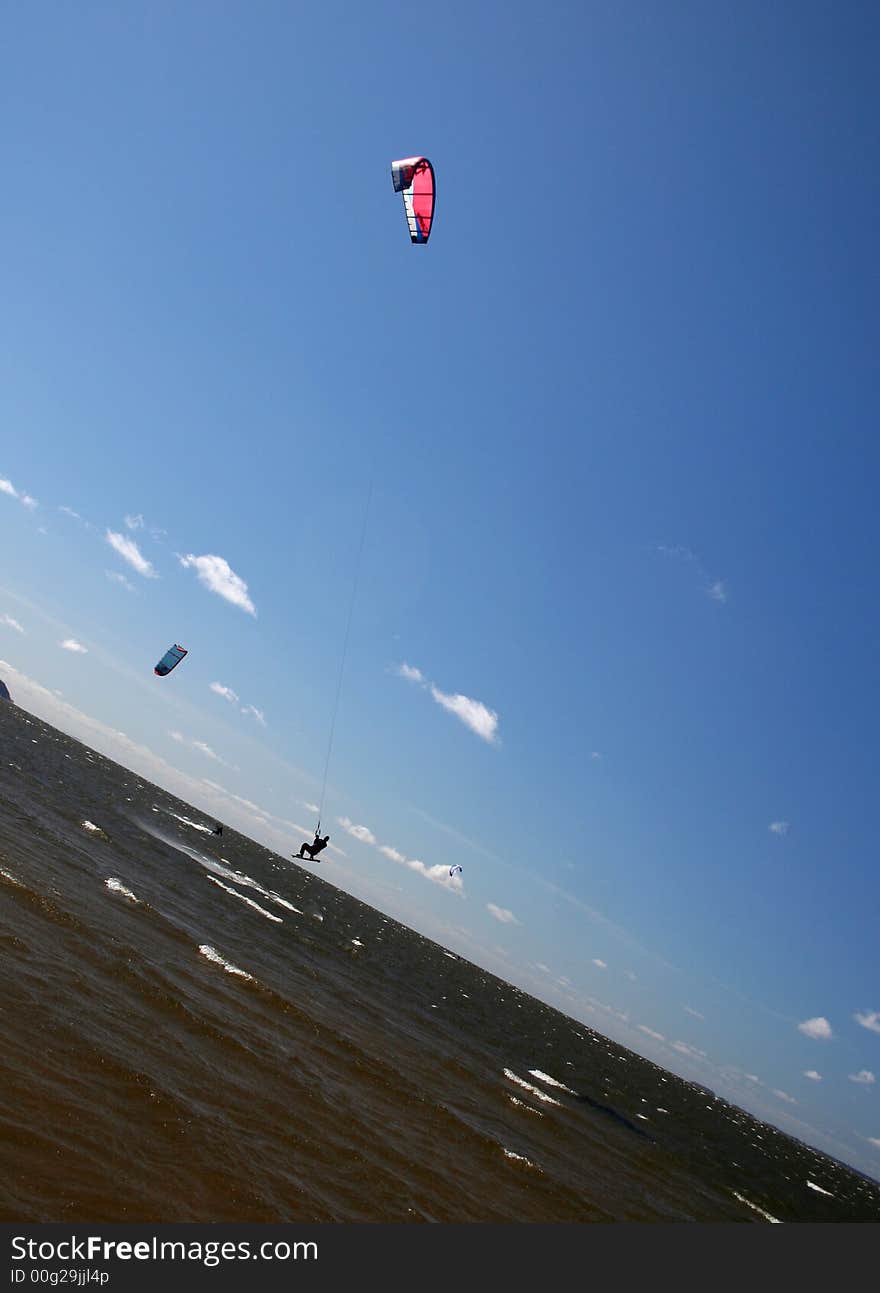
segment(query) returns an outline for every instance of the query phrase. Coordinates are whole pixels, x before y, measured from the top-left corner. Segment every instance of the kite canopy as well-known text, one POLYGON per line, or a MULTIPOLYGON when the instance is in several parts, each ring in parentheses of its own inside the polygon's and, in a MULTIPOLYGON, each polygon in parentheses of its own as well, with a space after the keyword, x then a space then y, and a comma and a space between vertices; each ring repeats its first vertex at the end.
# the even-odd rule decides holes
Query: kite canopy
POLYGON ((181 661, 188 653, 187 649, 177 644, 176 644, 167 651, 154 668, 155 675, 164 676, 171 672, 181 661))
POLYGON ((424 156, 392 161, 391 170, 394 191, 402 193, 412 244, 426 244, 432 230, 436 192, 435 176, 431 162, 424 156))

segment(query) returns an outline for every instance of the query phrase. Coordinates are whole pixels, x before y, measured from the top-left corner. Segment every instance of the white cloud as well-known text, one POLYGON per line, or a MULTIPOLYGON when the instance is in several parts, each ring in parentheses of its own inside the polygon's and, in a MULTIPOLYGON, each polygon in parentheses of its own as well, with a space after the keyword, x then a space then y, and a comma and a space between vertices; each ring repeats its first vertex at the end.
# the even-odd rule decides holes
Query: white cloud
POLYGON ((266 727, 267 725, 264 714, 261 710, 252 705, 248 705, 241 708, 241 713, 245 715, 251 715, 261 726, 266 727))
POLYGON ((492 916, 501 923, 519 925, 520 923, 514 915, 509 909, 502 908, 493 903, 487 903, 487 909, 492 916))
POLYGON ((137 573, 146 578, 158 578, 157 573, 150 563, 141 553, 136 543, 132 540, 123 535, 108 529, 106 533, 106 540, 114 549, 137 573))
POLYGON ((712 578, 705 569, 699 557, 685 545, 658 545, 657 551, 665 556, 678 559, 692 566, 696 571, 703 585, 706 595, 712 599, 722 604, 727 601, 727 589, 724 581, 712 578))
POLYGON ((132 593, 134 591, 134 587, 128 579, 124 575, 119 572, 109 570, 105 571, 108 579, 119 584, 132 593))
POLYGON ((69 638, 60 642, 59 646, 63 649, 73 653, 87 653, 87 648, 83 646, 73 638, 69 638))
POLYGON ((128 529, 133 530, 137 530, 143 528, 144 524, 144 517, 140 514, 134 515, 126 515, 124 519, 128 529))
POLYGON ((432 698, 439 704, 457 717, 482 739, 489 743, 496 743, 497 739, 498 714, 479 701, 460 694, 445 694, 434 685, 430 684, 432 698))
POLYGON ((317 814, 320 810, 319 805, 307 801, 303 801, 303 806, 309 811, 317 814))
POLYGON ((349 835, 361 842, 373 845, 377 844, 376 838, 370 829, 363 825, 358 825, 354 823, 347 817, 338 817, 337 821, 349 835))
POLYGON ((237 703, 239 697, 232 689, 218 682, 212 682, 209 685, 211 691, 225 699, 230 703, 237 703))
POLYGON ((16 499, 26 507, 32 510, 38 506, 37 500, 26 493, 20 493, 8 479, 0 478, 0 492, 4 493, 11 497, 16 499))
POLYGON ((24 629, 18 621, 8 614, 4 614, 0 619, 0 622, 15 630, 20 634, 24 634, 24 629))
POLYGON ((863 1069, 857 1073, 848 1075, 851 1082, 867 1086, 875 1084, 876 1078, 873 1072, 863 1069))
POLYGON ((656 1040, 663 1042, 665 1041, 664 1035, 644 1025, 637 1025, 639 1030, 656 1040))
POLYGON ((880 1012, 876 1011, 867 1011, 863 1012, 855 1012, 853 1018, 863 1027, 873 1032, 880 1033, 880 1012))
POLYGON ((392 846, 384 845, 380 845, 378 851, 391 860, 402 865, 407 860, 405 856, 392 846))
POLYGON ((788 832, 790 828, 790 824, 786 821, 781 820, 772 822, 768 828, 770 831, 778 836, 785 836, 788 832))
MULTIPOLYGON (((195 750, 211 760, 228 768, 232 767, 205 742, 194 738, 188 738, 178 731, 170 730, 169 735, 173 740, 195 750)), ((259 811, 256 805, 251 805, 254 810, 259 811)))
POLYGON ((689 1044, 679 1041, 675 1041, 672 1045, 675 1050, 683 1054, 696 1058, 706 1058, 706 1052, 689 1044))
POLYGON ((429 865, 418 859, 409 858, 399 850, 389 845, 380 845, 372 831, 367 826, 354 824, 348 817, 341 817, 336 819, 346 832, 361 842, 371 845, 386 857, 398 864, 404 866, 428 880, 441 885, 446 888, 459 892, 463 892, 463 883, 460 872, 451 875, 448 864, 437 864, 429 865))
POLYGON ((772 1094, 787 1103, 794 1104, 798 1103, 796 1099, 780 1089, 772 1089, 772 1094))
POLYGON ((705 1016, 698 1011, 692 1008, 687 1005, 683 1005, 683 1010, 690 1015, 700 1020, 704 1020, 705 1016))
POLYGON ((809 1079, 817 1082, 822 1080, 821 1074, 814 1070, 807 1070, 802 1074, 809 1079))
POLYGON ((456 873, 453 877, 449 875, 449 867, 444 864, 427 865, 419 860, 415 859, 405 859, 405 865, 425 878, 448 888, 461 890, 463 886, 460 874, 456 873))
POLYGON ((82 520, 81 515, 67 505, 61 505, 58 510, 76 520, 82 520))
POLYGON ((876 1148, 880 1149, 880 1138, 867 1137, 867 1139, 870 1144, 876 1148))
POLYGON ((596 751, 592 751, 590 756, 592 760, 601 760, 602 756, 600 752, 596 751))
POLYGON ((498 714, 480 701, 471 698, 459 693, 451 694, 442 691, 425 677, 421 670, 404 662, 394 667, 394 671, 397 675, 422 687, 429 690, 435 702, 453 714, 482 739, 491 744, 497 744, 498 714))
POLYGON ((592 963, 594 965, 599 969, 604 970, 608 968, 605 962, 599 958, 593 958, 592 963))
POLYGON ((831 1027, 828 1021, 823 1017, 815 1017, 804 1021, 797 1025, 798 1029, 805 1035, 811 1038, 821 1040, 827 1040, 831 1039, 833 1035, 831 1027))
POLYGON ((395 672, 402 678, 425 685, 426 680, 420 670, 416 667, 411 666, 404 662, 397 666, 395 672))
POLYGON ((744 1075, 747 1080, 756 1084, 760 1085, 760 1079, 756 1075, 745 1073, 744 1075))
POLYGON ((256 617, 256 609, 248 594, 246 582, 233 571, 225 559, 217 555, 208 554, 199 556, 189 554, 178 559, 184 568, 194 568, 201 583, 208 589, 251 615, 256 617))

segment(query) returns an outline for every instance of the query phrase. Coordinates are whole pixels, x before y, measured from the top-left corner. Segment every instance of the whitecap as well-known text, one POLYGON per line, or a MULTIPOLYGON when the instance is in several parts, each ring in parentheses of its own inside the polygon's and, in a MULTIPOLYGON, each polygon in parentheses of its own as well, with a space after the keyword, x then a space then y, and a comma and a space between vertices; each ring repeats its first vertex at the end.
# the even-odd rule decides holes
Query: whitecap
POLYGON ((542 1118, 544 1115, 541 1111, 536 1109, 512 1095, 508 1093, 508 1098, 511 1103, 516 1106, 534 1114, 542 1118))
POLYGON ((533 1162, 526 1157, 502 1147, 505 1157, 511 1160, 521 1162, 527 1166, 540 1171, 533 1162))
POLYGON ((734 1197, 762 1216, 768 1221, 775 1224, 782 1224, 779 1220, 737 1192, 733 1191, 734 1197))
POLYGON ((237 890, 226 884, 212 875, 208 875, 207 879, 230 894, 238 898, 262 914, 267 918, 278 923, 283 923, 281 918, 270 912, 237 890))
POLYGON ((227 972, 233 975, 241 977, 248 981, 255 982, 252 976, 224 959, 214 948, 207 944, 199 945, 199 950, 201 954, 214 963, 219 965, 227 972))
POLYGON ((506 1067, 503 1071, 505 1076, 511 1081, 515 1083, 543 1102, 560 1107, 560 1102, 518 1076, 506 1067))
POLYGON ((567 1086, 539 1070, 530 1070, 530 1074, 542 1081, 546 1084, 565 1091, 570 1094, 574 1095, 578 1094, 567 1086))
POLYGON ((140 901, 133 892, 132 892, 117 879, 113 877, 108 877, 105 882, 107 888, 136 903, 140 901))

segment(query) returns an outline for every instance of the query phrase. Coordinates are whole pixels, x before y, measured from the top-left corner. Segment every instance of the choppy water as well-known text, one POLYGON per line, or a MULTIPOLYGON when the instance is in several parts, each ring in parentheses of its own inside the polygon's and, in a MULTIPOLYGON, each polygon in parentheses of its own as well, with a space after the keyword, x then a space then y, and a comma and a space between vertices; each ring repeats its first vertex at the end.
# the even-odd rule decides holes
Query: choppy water
POLYGON ((0 1219, 40 1221, 347 1221, 880 1220, 880 1187, 665 1071, 327 884, 318 875, 229 830, 215 839, 198 811, 21 710, 1 705, 0 727, 0 1219))

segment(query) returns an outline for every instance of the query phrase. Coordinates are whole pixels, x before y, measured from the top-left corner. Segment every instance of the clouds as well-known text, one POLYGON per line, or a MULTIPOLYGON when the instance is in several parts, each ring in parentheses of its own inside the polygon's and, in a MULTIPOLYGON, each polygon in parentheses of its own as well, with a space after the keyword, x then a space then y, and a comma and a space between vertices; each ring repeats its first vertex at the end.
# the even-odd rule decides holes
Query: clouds
POLYGON ((3 624, 21 634, 24 634, 24 630, 22 626, 18 621, 8 614, 0 615, 0 624, 3 624))
POLYGON ((399 676, 407 680, 425 684, 426 680, 420 670, 405 663, 401 663, 395 671, 399 676))
POLYGON ((372 845, 376 845, 377 841, 375 836, 369 828, 364 825, 358 825, 354 823, 347 817, 340 817, 336 819, 346 832, 354 838, 364 843, 372 845))
POLYGON ((128 591, 133 592, 135 588, 128 579, 119 572, 108 570, 106 572, 107 578, 123 587, 128 591))
POLYGON ((218 555, 210 554, 199 556, 189 554, 178 558, 182 567, 194 569, 200 582, 210 591, 256 618, 256 609, 248 594, 248 587, 245 581, 233 571, 226 560, 218 555))
POLYGON ((880 1034, 880 1012, 874 1011, 857 1012, 852 1015, 856 1022, 870 1031, 880 1034))
POLYGON ((18 501, 24 506, 30 510, 35 509, 38 505, 37 500, 28 494, 21 492, 14 486, 10 480, 0 477, 0 492, 18 501))
POLYGON ((449 868, 443 864, 428 865, 417 859, 404 859, 404 864, 411 870, 419 874, 424 878, 451 888, 461 888, 461 880, 458 872, 453 876, 449 876, 449 868))
POLYGON ((654 1039, 661 1042, 665 1042, 665 1038, 664 1035, 644 1025, 640 1024, 636 1027, 642 1032, 654 1039))
POLYGON ((233 767, 213 750, 206 742, 193 738, 188 738, 178 731, 172 729, 168 735, 175 741, 197 751, 214 762, 229 768, 233 767))
POLYGON ((380 845, 378 851, 391 860, 399 864, 406 863, 406 857, 392 846, 384 845, 380 845))
POLYGON ((445 694, 434 685, 430 684, 430 691, 434 701, 453 714, 480 738, 490 744, 497 743, 498 714, 481 702, 461 694, 445 694))
POLYGON ((151 564, 143 555, 135 542, 122 534, 107 529, 105 537, 107 542, 137 573, 146 578, 158 578, 157 573, 151 564))
POLYGON ((75 654, 86 654, 88 649, 73 638, 69 638, 62 641, 58 644, 62 649, 75 654))
POLYGON ((519 925, 520 921, 515 916, 511 910, 497 906, 496 904, 490 902, 486 904, 486 908, 490 914, 498 921, 503 924, 510 924, 519 925))
POLYGON ((787 1093, 779 1089, 772 1089, 771 1093, 783 1101, 790 1104, 796 1104, 798 1103, 796 1099, 787 1093))
POLYGON ((811 1081, 818 1082, 822 1081, 822 1076, 816 1070, 807 1070, 802 1074, 811 1081))
POLYGON ((372 846, 385 857, 428 880, 460 893, 464 890, 460 872, 450 875, 450 867, 445 864, 427 864, 417 858, 409 858, 399 850, 392 846, 379 843, 374 833, 365 825, 353 823, 348 817, 340 817, 336 819, 346 832, 360 842, 372 846))
MULTIPOLYGON (((240 698, 232 688, 218 682, 213 682, 209 684, 210 690, 231 704, 237 704, 240 698)), ((263 711, 251 704, 240 706, 240 711, 243 715, 253 717, 262 727, 266 727, 267 723, 263 711)))
POLYGON ((876 1082, 876 1077, 873 1072, 863 1069, 857 1073, 848 1075, 849 1080, 856 1084, 867 1086, 873 1086, 876 1082))
POLYGON ((237 702, 239 698, 236 692, 232 689, 218 682, 212 682, 209 685, 211 691, 233 704, 237 702))
POLYGON ((680 1053, 692 1058, 707 1059, 706 1052, 685 1042, 679 1040, 671 1044, 672 1048, 680 1053))
POLYGON ((773 833, 779 837, 782 837, 788 834, 790 827, 789 822, 782 820, 771 822, 768 828, 771 833, 773 833))
POLYGON ((816 1017, 806 1020, 797 1025, 799 1031, 808 1037, 818 1040, 830 1040, 833 1035, 831 1027, 827 1019, 823 1017, 816 1017))
POLYGON ((671 546, 663 545, 658 545, 656 550, 665 557, 674 558, 691 566, 696 571, 702 585, 704 593, 712 600, 723 605, 728 599, 727 589, 723 580, 714 578, 708 574, 697 555, 687 547, 682 545, 671 546))
POLYGON ((488 744, 498 744, 498 713, 480 701, 460 693, 446 693, 427 679, 420 669, 405 662, 396 666, 393 671, 400 677, 421 687, 429 692, 436 703, 454 715, 467 727, 488 744))
POLYGON ((608 968, 607 963, 599 958, 592 958, 592 964, 598 968, 603 971, 608 968))
POLYGON ((133 531, 144 527, 144 517, 140 514, 134 515, 125 515, 124 520, 127 528, 133 531))

